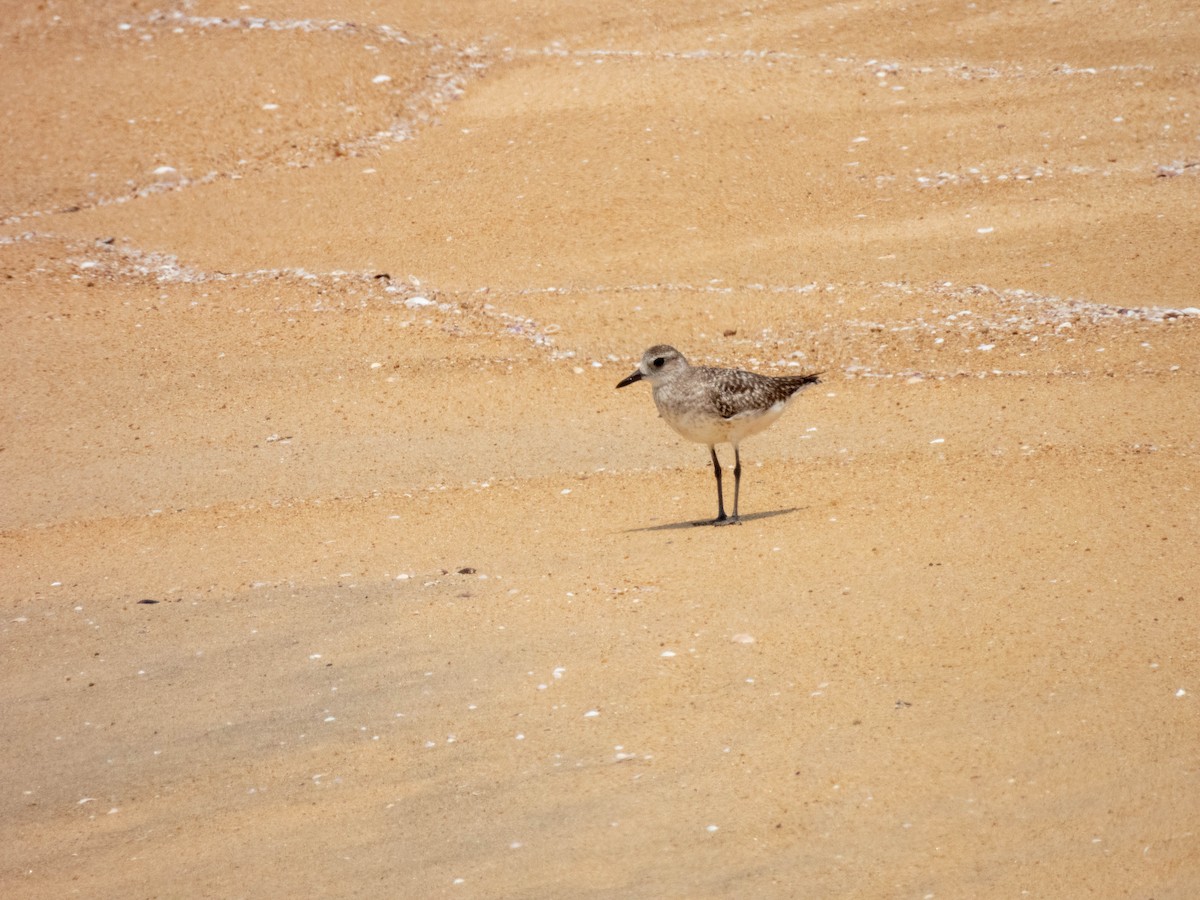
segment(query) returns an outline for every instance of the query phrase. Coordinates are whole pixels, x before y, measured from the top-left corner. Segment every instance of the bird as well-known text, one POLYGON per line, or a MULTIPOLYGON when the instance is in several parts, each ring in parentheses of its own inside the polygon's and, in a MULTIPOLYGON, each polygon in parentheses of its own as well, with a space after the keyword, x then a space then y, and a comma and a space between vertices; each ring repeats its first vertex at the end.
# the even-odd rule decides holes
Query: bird
POLYGON ((820 382, 821 372, 789 376, 769 376, 738 369, 692 366, 680 351, 666 344, 658 344, 645 351, 636 369, 615 386, 618 390, 643 379, 651 382, 653 398, 661 418, 683 438, 708 445, 717 484, 718 512, 716 519, 695 524, 727 525, 740 523, 738 508, 741 472, 739 444, 742 440, 767 428, 781 415, 788 404, 801 390, 820 382), (726 515, 722 485, 722 470, 716 449, 719 443, 732 443, 735 459, 732 515, 726 515))

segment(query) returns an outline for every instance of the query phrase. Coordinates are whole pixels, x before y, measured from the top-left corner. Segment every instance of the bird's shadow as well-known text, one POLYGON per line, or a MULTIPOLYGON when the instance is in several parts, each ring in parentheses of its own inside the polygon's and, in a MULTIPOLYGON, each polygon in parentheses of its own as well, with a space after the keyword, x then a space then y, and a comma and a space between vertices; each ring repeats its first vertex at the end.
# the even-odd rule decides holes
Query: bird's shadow
MULTIPOLYGON (((703 527, 712 525, 711 521, 702 521, 686 520, 688 521, 677 522, 645 527, 625 529, 622 533, 656 532, 661 531, 688 529, 695 527, 703 527)), ((771 518, 800 511, 799 507, 780 509, 739 515, 739 521, 744 523, 771 518)))

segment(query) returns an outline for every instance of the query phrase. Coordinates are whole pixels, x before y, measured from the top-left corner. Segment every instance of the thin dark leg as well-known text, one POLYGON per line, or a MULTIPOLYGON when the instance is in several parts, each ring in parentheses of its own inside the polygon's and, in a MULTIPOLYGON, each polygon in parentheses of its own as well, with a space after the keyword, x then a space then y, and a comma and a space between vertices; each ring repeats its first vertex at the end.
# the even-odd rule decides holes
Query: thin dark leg
POLYGON ((735 477, 735 491, 733 505, 732 519, 736 521, 739 517, 738 512, 738 503, 740 491, 740 479, 742 471, 740 460, 740 451, 736 444, 734 445, 735 455, 735 467, 734 471, 735 477))
POLYGON ((723 504, 722 471, 714 445, 710 445, 710 451, 717 485, 718 499, 718 515, 714 523, 726 521, 727 517, 723 504))
POLYGON ((735 444, 735 466, 734 470, 735 480, 735 486, 733 502, 733 511, 732 516, 725 518, 723 511, 721 517, 713 524, 720 525, 740 524, 738 512, 738 503, 740 491, 740 482, 741 472, 740 453, 738 448, 735 444))

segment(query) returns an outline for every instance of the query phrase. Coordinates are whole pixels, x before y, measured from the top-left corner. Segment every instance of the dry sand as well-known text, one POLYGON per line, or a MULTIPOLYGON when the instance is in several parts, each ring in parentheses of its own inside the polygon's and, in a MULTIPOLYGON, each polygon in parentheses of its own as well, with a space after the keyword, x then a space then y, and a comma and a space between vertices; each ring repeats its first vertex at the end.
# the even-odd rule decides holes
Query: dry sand
POLYGON ((7 897, 1194 897, 1200 894, 1200 477, 1200 63, 1200 13, 1193 1, 936 3, 191 2, 157 13, 142 3, 18 3, 0 3, 0 293, 5 341, 0 409, 0 895, 7 897), (658 422, 645 386, 613 391, 646 346, 666 340, 702 363, 827 374, 767 433, 745 444, 741 527, 693 528, 716 511, 707 454, 658 422))

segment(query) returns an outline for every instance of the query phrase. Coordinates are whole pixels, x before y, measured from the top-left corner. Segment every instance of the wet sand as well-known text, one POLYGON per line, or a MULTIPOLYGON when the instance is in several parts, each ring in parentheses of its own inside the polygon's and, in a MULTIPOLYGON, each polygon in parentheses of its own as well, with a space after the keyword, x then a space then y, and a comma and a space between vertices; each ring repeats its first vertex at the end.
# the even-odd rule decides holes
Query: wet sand
POLYGON ((1096 15, 1072 3, 787 5, 225 3, 200 1, 155 14, 134 3, 14 5, 1 28, 0 298, 7 349, 0 357, 0 708, 1 712, 0 891, 5 897, 334 896, 425 897, 1193 897, 1200 883, 1197 641, 1200 415, 1200 122, 1196 105, 1200 16, 1190 3, 1155 2, 1096 15), (717 511, 707 452, 667 430, 643 385, 614 391, 647 346, 666 340, 700 363, 825 375, 767 432, 744 443, 740 527, 694 528, 717 511))

